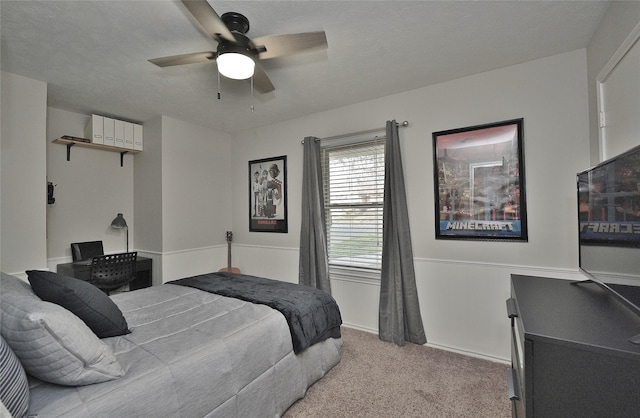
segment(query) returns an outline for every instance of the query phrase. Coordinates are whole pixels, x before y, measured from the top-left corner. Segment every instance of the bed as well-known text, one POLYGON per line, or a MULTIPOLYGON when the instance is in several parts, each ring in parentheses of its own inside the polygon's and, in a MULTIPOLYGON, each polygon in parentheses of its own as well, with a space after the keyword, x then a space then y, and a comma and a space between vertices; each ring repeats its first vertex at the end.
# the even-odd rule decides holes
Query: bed
MULTIPOLYGON (((110 298, 126 323, 121 335, 100 338, 88 336, 86 330, 97 332, 89 319, 78 322, 75 307, 64 307, 39 299, 27 282, 2 273, 2 338, 12 337, 11 347, 26 370, 38 374, 43 359, 29 359, 29 351, 21 346, 21 340, 43 340, 34 336, 24 337, 36 327, 16 322, 24 315, 37 317, 38 332, 43 332, 40 325, 49 318, 59 316, 64 325, 58 334, 71 333, 71 335, 47 335, 52 340, 43 348, 48 356, 61 350, 55 344, 71 344, 70 352, 86 349, 72 344, 85 339, 95 346, 86 356, 91 358, 88 366, 86 358, 76 374, 81 384, 75 382, 49 383, 28 374, 28 414, 40 417, 140 417, 145 416, 200 417, 278 417, 293 403, 304 396, 307 388, 340 361, 341 345, 339 315, 326 319, 328 331, 315 330, 307 347, 295 350, 291 332, 293 319, 266 305, 219 294, 175 282, 115 295, 110 298)), ((82 291, 91 293, 91 297, 102 298, 84 286, 85 282, 49 274, 45 275, 48 286, 61 280, 74 286, 81 282, 82 291)), ((51 334, 57 333, 53 322, 44 325, 51 334)), ((90 302, 80 308, 95 310, 97 304, 90 302)), ((212 276, 201 276, 196 281, 210 281, 212 276)), ((113 306, 110 311, 99 312, 104 315, 112 314, 113 306)), ((29 278, 34 289, 36 282, 29 278)))

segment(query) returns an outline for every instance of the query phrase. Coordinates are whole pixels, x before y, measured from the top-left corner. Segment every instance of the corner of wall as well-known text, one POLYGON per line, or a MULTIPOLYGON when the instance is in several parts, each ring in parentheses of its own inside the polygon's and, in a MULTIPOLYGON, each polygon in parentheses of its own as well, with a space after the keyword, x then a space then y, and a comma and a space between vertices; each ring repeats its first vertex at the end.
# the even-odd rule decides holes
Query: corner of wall
POLYGON ((32 268, 47 268, 46 239, 46 117, 47 87, 46 83, 3 71, 0 83, 1 96, 0 105, 2 109, 1 120, 0 165, 0 185, 2 193, 0 224, 3 239, 0 245, 0 264, 7 273, 19 272, 32 268))

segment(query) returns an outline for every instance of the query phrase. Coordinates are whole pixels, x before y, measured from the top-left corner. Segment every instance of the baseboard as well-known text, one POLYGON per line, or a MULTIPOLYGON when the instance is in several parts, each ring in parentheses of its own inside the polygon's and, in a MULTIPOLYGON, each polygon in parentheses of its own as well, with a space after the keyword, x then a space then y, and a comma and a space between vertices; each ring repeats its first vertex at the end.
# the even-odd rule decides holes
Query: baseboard
POLYGON ((378 330, 361 326, 343 322, 342 326, 353 329, 373 334, 378 335, 378 330))
POLYGON ((511 359, 507 359, 491 356, 484 354, 455 348, 427 342, 426 346, 433 348, 460 354, 489 361, 503 364, 507 365, 511 365, 511 359))
MULTIPOLYGON (((451 347, 427 342, 425 346, 468 356, 502 364, 509 365, 511 364, 511 359, 507 359, 490 356, 483 354, 455 348, 451 347)), ((378 330, 355 325, 347 323, 343 323, 342 326, 352 329, 370 333, 378 336, 378 330)))

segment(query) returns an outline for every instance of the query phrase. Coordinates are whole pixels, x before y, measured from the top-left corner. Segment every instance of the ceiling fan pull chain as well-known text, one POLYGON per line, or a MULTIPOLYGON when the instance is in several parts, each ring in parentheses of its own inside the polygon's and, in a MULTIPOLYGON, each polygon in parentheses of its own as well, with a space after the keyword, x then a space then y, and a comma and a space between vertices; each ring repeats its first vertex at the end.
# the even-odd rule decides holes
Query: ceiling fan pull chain
POLYGON ((220 85, 220 73, 221 72, 217 71, 217 86, 218 90, 217 95, 218 100, 222 99, 221 98, 220 85))
POLYGON ((254 110, 254 78, 252 75, 251 80, 251 111, 253 114, 254 110))

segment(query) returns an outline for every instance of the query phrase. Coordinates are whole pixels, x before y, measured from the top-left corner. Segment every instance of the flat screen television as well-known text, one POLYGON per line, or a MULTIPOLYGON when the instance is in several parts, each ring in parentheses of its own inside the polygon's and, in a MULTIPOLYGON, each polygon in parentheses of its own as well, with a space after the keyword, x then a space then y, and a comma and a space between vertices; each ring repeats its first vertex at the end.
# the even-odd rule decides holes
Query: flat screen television
POLYGON ((639 313, 638 302, 633 303, 615 291, 625 288, 620 285, 630 285, 640 287, 640 145, 577 174, 577 194, 579 229, 579 266, 581 271, 593 282, 611 291, 628 303, 639 313))

